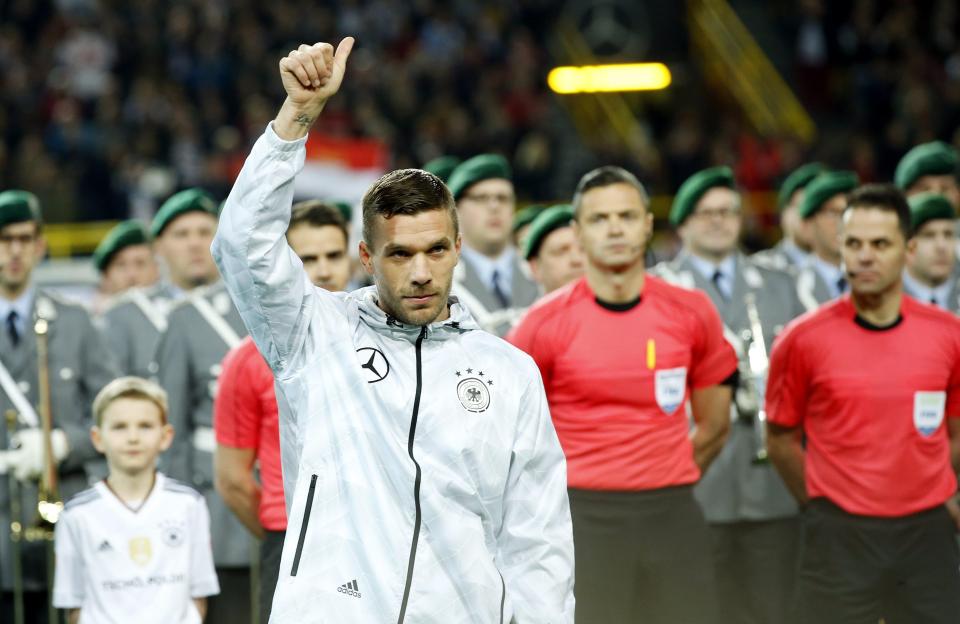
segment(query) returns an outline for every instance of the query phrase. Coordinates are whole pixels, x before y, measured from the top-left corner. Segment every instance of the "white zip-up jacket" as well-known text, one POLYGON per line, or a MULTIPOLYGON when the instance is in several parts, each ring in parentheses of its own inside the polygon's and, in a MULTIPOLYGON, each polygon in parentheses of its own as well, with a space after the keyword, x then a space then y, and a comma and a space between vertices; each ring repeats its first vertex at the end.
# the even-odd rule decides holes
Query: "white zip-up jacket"
POLYGON ((271 623, 557 623, 573 621, 573 548, 564 459, 550 416, 538 369, 529 356, 478 328, 466 310, 452 298, 450 319, 423 327, 407 326, 388 316, 376 304, 376 287, 335 295, 312 285, 285 239, 293 196, 293 180, 304 164, 306 140, 282 141, 270 126, 256 143, 224 207, 212 250, 228 289, 254 340, 274 371, 282 414, 290 415, 280 428, 285 468, 296 467, 290 511, 271 623))

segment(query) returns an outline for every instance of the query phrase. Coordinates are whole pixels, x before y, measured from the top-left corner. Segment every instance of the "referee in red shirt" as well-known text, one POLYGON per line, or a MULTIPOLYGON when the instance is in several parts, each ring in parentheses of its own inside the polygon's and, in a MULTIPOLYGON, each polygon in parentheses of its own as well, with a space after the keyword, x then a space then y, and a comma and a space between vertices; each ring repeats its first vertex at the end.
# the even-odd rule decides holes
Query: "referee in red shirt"
POLYGON ((801 622, 816 624, 876 623, 881 617, 889 624, 955 624, 960 621, 960 557, 954 535, 957 528, 956 469, 960 455, 960 320, 947 312, 903 295, 901 282, 911 218, 904 196, 892 185, 866 185, 850 193, 841 231, 842 257, 852 293, 794 321, 778 338, 772 351, 767 398, 769 455, 804 509, 800 587, 801 622))
MULTIPOLYGON (((278 409, 272 372, 249 336, 225 356, 219 381, 219 390, 214 406, 214 426, 217 442, 215 461, 216 488, 229 508, 252 533, 262 539, 260 579, 260 623, 268 623, 273 593, 278 577, 281 553, 287 524, 283 479, 285 472, 291 483, 296 466, 281 467, 278 409), (258 463, 260 483, 256 480, 254 468, 258 463)), ((340 211, 331 205, 313 200, 293 205, 287 239, 291 247, 300 258, 312 283, 332 292, 345 290, 350 277, 347 225, 340 211)))
POLYGON ((691 488, 721 448, 729 426, 730 384, 738 364, 733 350, 724 338, 721 319, 705 294, 673 286, 644 272, 644 252, 653 224, 646 191, 633 175, 617 167, 602 167, 583 176, 574 195, 575 229, 587 260, 586 276, 558 290, 536 303, 507 339, 533 356, 541 371, 554 424, 566 456, 576 558, 576 621, 591 624, 696 624, 715 621, 716 599, 708 530, 691 488), (688 416, 689 403, 694 423, 692 430, 688 416))

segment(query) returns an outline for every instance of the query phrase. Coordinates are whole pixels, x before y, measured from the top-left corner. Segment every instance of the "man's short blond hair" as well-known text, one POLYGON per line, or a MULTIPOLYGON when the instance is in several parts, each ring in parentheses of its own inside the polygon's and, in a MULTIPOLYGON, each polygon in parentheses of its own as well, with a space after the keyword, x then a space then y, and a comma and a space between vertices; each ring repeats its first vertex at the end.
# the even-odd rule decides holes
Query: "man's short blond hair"
POLYGON ((102 425, 103 416, 108 407, 115 401, 122 398, 139 399, 153 403, 159 410, 161 414, 161 420, 162 424, 167 424, 168 401, 166 392, 156 383, 139 377, 131 376, 124 376, 116 379, 107 384, 97 395, 93 403, 93 414, 95 423, 98 427, 102 425))

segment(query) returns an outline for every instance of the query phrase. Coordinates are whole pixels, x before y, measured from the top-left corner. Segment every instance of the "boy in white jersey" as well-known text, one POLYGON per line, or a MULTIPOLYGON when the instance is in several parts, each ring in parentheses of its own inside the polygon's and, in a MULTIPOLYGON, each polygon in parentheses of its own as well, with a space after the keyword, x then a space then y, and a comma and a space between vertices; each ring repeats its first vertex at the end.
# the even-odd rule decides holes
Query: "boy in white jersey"
POLYGON ((195 490, 156 471, 157 456, 169 447, 175 433, 167 421, 167 394, 158 385, 137 377, 122 377, 108 384, 96 397, 93 408, 96 425, 90 430, 94 446, 107 457, 109 477, 68 500, 56 526, 55 541, 56 563, 53 605, 68 610, 69 623, 200 624, 206 611, 206 597, 219 594, 219 584, 213 567, 208 511, 203 497, 195 490))

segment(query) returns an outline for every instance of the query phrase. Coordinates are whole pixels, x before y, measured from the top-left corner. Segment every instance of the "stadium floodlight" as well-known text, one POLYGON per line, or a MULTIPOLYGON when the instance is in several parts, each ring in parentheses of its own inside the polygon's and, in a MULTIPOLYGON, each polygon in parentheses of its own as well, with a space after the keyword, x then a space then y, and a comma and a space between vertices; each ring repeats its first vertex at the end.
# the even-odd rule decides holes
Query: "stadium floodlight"
POLYGON ((556 67, 549 72, 547 79, 548 85, 554 93, 563 94, 661 90, 671 85, 672 75, 665 64, 657 62, 644 63, 614 64, 581 66, 568 66, 556 67))

